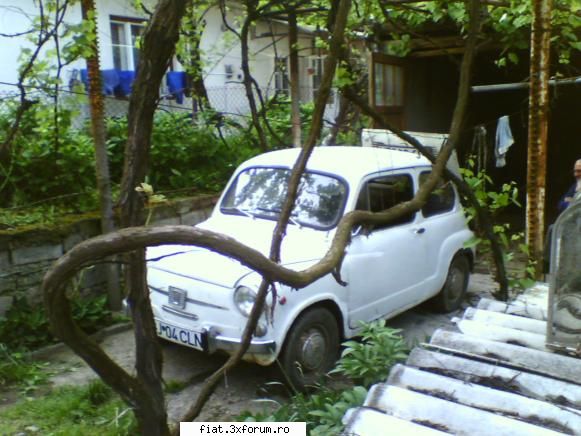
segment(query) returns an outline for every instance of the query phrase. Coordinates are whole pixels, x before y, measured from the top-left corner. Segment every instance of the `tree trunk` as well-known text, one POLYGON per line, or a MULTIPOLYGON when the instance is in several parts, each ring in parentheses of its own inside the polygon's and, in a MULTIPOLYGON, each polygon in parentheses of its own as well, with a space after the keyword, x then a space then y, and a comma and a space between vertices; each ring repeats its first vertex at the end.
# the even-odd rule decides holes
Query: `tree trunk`
MULTIPOLYGON (((120 199, 121 221, 123 227, 143 225, 143 200, 135 190, 145 179, 148 165, 154 114, 159 96, 159 87, 173 55, 179 35, 180 22, 185 13, 188 0, 161 0, 157 5, 154 13, 142 37, 142 46, 139 66, 129 104, 128 123, 128 139, 125 150, 125 157, 120 199)), ((162 435, 169 433, 162 383, 162 357, 153 319, 146 280, 145 263, 145 252, 142 248, 131 253, 126 258, 127 264, 125 279, 128 295, 127 299, 135 327, 136 365, 137 379, 141 382, 146 393, 145 398, 135 398, 135 413, 138 420, 141 434, 162 435)))
POLYGON ((337 98, 339 98, 339 109, 336 117, 330 131, 329 135, 326 139, 325 145, 331 146, 336 144, 337 138, 343 126, 347 125, 347 117, 349 113, 350 105, 351 102, 346 98, 344 97, 342 93, 337 93, 337 98))
POLYGON ((289 32, 288 31, 289 46, 290 87, 291 107, 291 118, 293 145, 295 147, 301 147, 302 140, 301 135, 300 100, 299 58, 298 55, 298 33, 296 12, 292 11, 289 14, 288 22, 289 32))
POLYGON ((548 115, 549 107, 549 70, 552 0, 535 0, 533 4, 533 17, 531 39, 530 76, 528 135, 526 226, 526 242, 530 248, 530 252, 535 262, 535 273, 537 280, 542 276, 542 259, 545 223, 545 201, 546 179, 548 115))
POLYGON ((251 112, 252 122, 258 136, 258 145, 263 152, 268 150, 269 148, 264 130, 260 122, 260 120, 252 86, 252 78, 249 63, 249 49, 248 40, 250 27, 256 18, 256 12, 252 3, 254 2, 247 2, 247 16, 242 26, 239 37, 241 44, 241 55, 242 59, 241 64, 241 68, 243 72, 243 81, 249 106, 251 112))
MULTIPOLYGON (((108 233, 115 230, 111 185, 106 142, 106 131, 104 117, 104 102, 100 72, 100 66, 98 42, 98 37, 96 33, 94 43, 92 47, 92 55, 86 59, 89 84, 89 99, 90 103, 92 135, 94 139, 96 175, 99 198, 101 221, 101 233, 108 233)), ((109 307, 113 310, 121 310, 121 296, 118 270, 115 264, 105 265, 109 307)), ((94 0, 82 0, 81 5, 82 15, 84 20, 92 19, 97 30, 97 18, 94 0)))
POLYGON ((203 64, 200 51, 201 38, 206 26, 203 21, 196 21, 195 11, 196 3, 192 1, 191 18, 193 23, 195 24, 190 36, 190 43, 192 47, 190 51, 190 69, 189 74, 192 82, 191 87, 193 111, 194 117, 198 111, 204 111, 208 106, 209 99, 205 85, 203 75, 203 64))

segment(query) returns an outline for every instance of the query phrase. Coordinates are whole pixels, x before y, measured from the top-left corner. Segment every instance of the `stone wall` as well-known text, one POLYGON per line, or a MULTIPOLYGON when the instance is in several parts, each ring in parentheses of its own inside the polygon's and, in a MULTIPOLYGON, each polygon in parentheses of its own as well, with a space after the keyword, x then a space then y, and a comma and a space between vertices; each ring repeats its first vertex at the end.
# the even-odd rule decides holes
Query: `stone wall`
MULTIPOLYGON (((79 242, 99 234, 100 224, 97 216, 90 216, 83 219, 65 223, 49 228, 36 228, 0 232, 0 317, 4 314, 11 305, 14 297, 26 297, 31 304, 41 303, 40 283, 48 267, 57 259, 79 242)), ((152 208, 150 225, 173 225, 178 224, 193 225, 207 219, 216 201, 216 196, 199 196, 197 197, 164 203, 152 208)), ((86 269, 79 276, 80 289, 89 292, 102 289, 104 284, 102 268, 97 265, 86 269)))

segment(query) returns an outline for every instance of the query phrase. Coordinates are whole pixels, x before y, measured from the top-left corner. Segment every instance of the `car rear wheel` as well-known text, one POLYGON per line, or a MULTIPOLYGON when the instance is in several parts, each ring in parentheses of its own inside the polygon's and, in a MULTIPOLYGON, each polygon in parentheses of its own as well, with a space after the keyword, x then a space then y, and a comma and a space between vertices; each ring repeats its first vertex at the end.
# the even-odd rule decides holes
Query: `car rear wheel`
POLYGON ((337 358, 339 347, 339 333, 337 321, 334 316, 329 310, 322 308, 313 308, 304 313, 296 320, 287 336, 280 360, 284 380, 293 388, 299 391, 303 391, 317 382, 320 378, 332 368, 337 358))
POLYGON ((469 260, 463 255, 456 255, 451 262, 445 282, 439 294, 433 298, 432 303, 434 309, 440 312, 450 312, 458 309, 465 297, 466 291, 468 285, 470 270, 469 260))

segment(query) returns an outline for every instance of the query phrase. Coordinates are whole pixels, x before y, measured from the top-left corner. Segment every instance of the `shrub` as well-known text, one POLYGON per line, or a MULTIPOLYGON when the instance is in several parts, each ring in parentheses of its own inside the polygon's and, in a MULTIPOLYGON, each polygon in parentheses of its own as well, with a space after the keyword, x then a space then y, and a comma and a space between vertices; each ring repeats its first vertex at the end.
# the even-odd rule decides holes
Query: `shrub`
MULTIPOLYGON (((74 115, 72 111, 61 109, 56 113, 56 124, 54 111, 48 106, 37 103, 26 113, 12 146, 10 159, 0 164, 0 173, 4 182, 0 184, 0 206, 5 207, 13 207, 43 200, 47 198, 66 196, 66 203, 71 204, 70 194, 82 194, 93 190, 95 176, 92 139, 86 131, 78 131, 71 128, 71 120, 74 115)), ((14 114, 12 107, 0 109, 0 140, 5 133, 14 114)), ((74 202, 79 208, 83 208, 83 201, 88 200, 93 204, 90 196, 78 195, 74 202)))
MULTIPOLYGON (((515 182, 504 183, 498 191, 493 190, 493 181, 484 170, 476 172, 474 159, 470 157, 467 161, 467 167, 461 169, 461 174, 464 180, 471 188, 481 207, 487 210, 495 221, 499 213, 511 206, 521 207, 518 198, 519 193, 515 182)), ((524 232, 514 232, 508 222, 496 222, 492 229, 499 239, 503 252, 504 262, 511 262, 517 254, 524 255, 527 260, 524 270, 517 272, 510 272, 509 277, 509 287, 516 291, 524 290, 534 284, 535 268, 535 263, 530 256, 529 247, 524 242, 524 232)), ((467 247, 477 246, 481 255, 490 256, 491 251, 490 242, 479 228, 475 228, 475 237, 467 243, 467 247)), ((474 207, 466 205, 464 209, 469 222, 474 221, 477 215, 474 207)))
POLYGON ((365 386, 369 386, 373 383, 386 378, 393 365, 406 359, 409 349, 401 335, 399 330, 386 327, 384 321, 380 320, 368 324, 364 324, 360 336, 360 341, 351 340, 344 343, 345 348, 337 365, 333 372, 340 373, 348 377, 356 383, 361 383, 365 386))
MULTIPOLYGON (((61 206, 66 203, 69 212, 78 212, 96 209, 97 205, 93 142, 88 123, 81 129, 73 128, 72 121, 76 115, 73 111, 65 109, 58 110, 58 131, 55 127, 55 115, 50 106, 38 103, 27 112, 13 145, 10 159, 0 164, 0 207, 11 208, 52 199, 51 204, 61 206)), ((154 119, 148 181, 159 191, 170 191, 190 188, 195 191, 218 191, 239 163, 258 152, 254 138, 245 130, 234 131, 223 140, 215 126, 202 123, 194 126, 189 115, 158 112, 154 119)), ((127 121, 126 116, 106 119, 107 141, 111 178, 114 188, 122 177, 124 149, 127 138, 127 121)), ((0 141, 7 132, 14 113, 13 107, 5 104, 0 109, 0 141)))
POLYGON ((278 422, 284 421, 293 422, 306 422, 309 435, 317 435, 341 434, 343 428, 342 418, 348 409, 362 405, 367 394, 367 387, 374 383, 385 380, 392 366, 396 363, 406 359, 408 350, 398 330, 386 327, 384 321, 377 321, 369 324, 362 324, 361 341, 348 341, 342 344, 346 347, 332 373, 340 373, 357 383, 361 382, 364 386, 355 386, 348 389, 339 390, 330 386, 320 385, 314 393, 308 394, 298 394, 292 397, 288 403, 281 405, 274 413, 254 413, 246 412, 238 418, 243 421, 278 422))
MULTIPOLYGON (((57 341, 50 332, 48 319, 44 307, 40 305, 34 306, 30 305, 24 297, 14 298, 12 305, 3 318, 0 318, 0 344, 4 344, 9 350, 28 350, 37 348, 57 341)), ((72 300, 72 309, 74 318, 82 329, 87 333, 94 333, 107 325, 112 324, 114 320, 110 311, 107 307, 106 296, 101 296, 94 298, 76 298, 72 300)))

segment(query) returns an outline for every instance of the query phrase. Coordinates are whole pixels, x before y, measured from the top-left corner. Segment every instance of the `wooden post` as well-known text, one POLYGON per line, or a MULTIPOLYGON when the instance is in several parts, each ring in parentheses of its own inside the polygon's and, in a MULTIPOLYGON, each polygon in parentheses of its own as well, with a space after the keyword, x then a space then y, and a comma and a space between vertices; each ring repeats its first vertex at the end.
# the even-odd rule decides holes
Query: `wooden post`
MULTIPOLYGON (((109 233, 115 230, 111 189, 111 185, 106 144, 106 131, 104 117, 104 102, 100 72, 100 66, 97 33, 92 46, 92 54, 86 59, 89 85, 89 96, 92 134, 94 142, 97 185, 99 196, 101 223, 101 233, 109 233)), ((109 307, 113 310, 121 310, 121 299, 118 270, 114 264, 110 265, 105 264, 109 307)), ((93 20, 96 32, 97 20, 94 0, 81 0, 82 16, 84 20, 93 20)))
POLYGON ((542 259, 545 223, 545 201, 546 179, 548 115, 549 106, 549 68, 552 0, 537 0, 533 2, 533 18, 531 36, 530 79, 528 129, 527 186, 526 217, 526 242, 529 246, 532 258, 537 261, 535 272, 536 278, 540 278, 542 270, 542 259))

